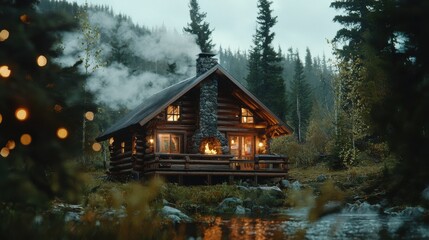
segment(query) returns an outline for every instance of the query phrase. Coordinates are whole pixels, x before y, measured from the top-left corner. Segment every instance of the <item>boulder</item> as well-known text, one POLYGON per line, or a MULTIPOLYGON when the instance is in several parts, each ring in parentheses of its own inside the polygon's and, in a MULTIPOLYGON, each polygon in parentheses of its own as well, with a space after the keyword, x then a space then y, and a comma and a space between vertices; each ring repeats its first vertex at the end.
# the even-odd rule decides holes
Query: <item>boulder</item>
POLYGON ((290 189, 291 188, 293 190, 300 190, 302 186, 300 182, 298 181, 294 181, 291 185, 290 189))
POLYGON ((289 180, 284 179, 280 181, 280 183, 281 187, 285 188, 289 188, 290 187, 290 183, 289 180))
POLYGON ((316 178, 317 183, 318 182, 323 182, 327 180, 328 178, 326 175, 322 174, 320 175, 316 178))
POLYGON ((241 199, 234 197, 229 197, 231 198, 226 198, 220 203, 216 209, 216 212, 223 214, 228 213, 235 213, 238 206, 240 206, 242 207, 243 202, 241 199))
POLYGON ((164 206, 161 211, 161 213, 164 217, 168 219, 174 223, 191 222, 192 222, 192 218, 191 218, 179 210, 175 208, 168 206, 164 206))

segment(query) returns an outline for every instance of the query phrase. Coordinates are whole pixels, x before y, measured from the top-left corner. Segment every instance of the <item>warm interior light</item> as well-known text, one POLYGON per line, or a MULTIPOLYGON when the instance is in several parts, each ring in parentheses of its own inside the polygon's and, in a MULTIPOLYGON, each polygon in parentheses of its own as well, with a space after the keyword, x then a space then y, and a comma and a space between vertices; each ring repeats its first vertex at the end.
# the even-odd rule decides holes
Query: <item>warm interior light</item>
POLYGON ((7 147, 3 147, 0 151, 0 155, 5 158, 9 155, 10 151, 7 147))
POLYGON ((46 66, 47 62, 47 58, 45 56, 41 55, 37 58, 37 64, 41 67, 42 67, 46 66))
POLYGON ((9 31, 8 31, 5 29, 4 29, 0 31, 0 42, 3 41, 7 40, 9 36, 9 31))
POLYGON ((95 142, 92 146, 92 149, 97 152, 101 150, 102 147, 101 144, 96 142, 96 144, 95 142))
POLYGON ((57 134, 58 138, 63 139, 67 138, 68 134, 68 133, 67 129, 63 128, 59 128, 57 131, 57 134))
POLYGON ((89 111, 85 113, 85 117, 88 121, 92 121, 94 118, 94 113, 90 111, 89 111))
POLYGON ((262 142, 259 142, 258 145, 261 149, 264 145, 262 142))
POLYGON ((27 134, 23 134, 20 139, 21 144, 24 145, 29 145, 32 141, 31 135, 27 134))
POLYGON ((213 155, 217 154, 217 151, 213 149, 211 149, 209 148, 209 144, 207 143, 206 142, 205 149, 204 153, 206 154, 213 155))
POLYGON ((0 113, 0 125, 2 121, 2 115, 0 113))
POLYGON ((15 141, 11 140, 9 140, 6 145, 7 148, 11 150, 13 150, 15 147, 16 146, 15 141))
POLYGON ((28 111, 24 108, 18 108, 15 113, 16 118, 21 121, 23 121, 27 119, 28 117, 28 111))
POLYGON ((4 78, 8 78, 10 76, 11 72, 11 71, 8 66, 4 65, 2 66, 0 66, 0 76, 4 78))
POLYGON ((114 138, 112 136, 109 140, 109 145, 112 145, 114 141, 114 138))
POLYGON ((235 144, 235 140, 233 138, 231 141, 231 144, 235 144))
POLYGON ((149 140, 150 144, 153 144, 154 142, 153 138, 150 138, 149 140))

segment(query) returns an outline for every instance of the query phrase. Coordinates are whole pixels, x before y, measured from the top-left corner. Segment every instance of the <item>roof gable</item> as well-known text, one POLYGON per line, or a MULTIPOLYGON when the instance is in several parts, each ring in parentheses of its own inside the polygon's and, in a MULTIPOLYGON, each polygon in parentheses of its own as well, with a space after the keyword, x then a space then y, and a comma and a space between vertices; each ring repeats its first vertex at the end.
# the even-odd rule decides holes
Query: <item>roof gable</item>
POLYGON ((164 89, 144 100, 144 102, 128 113, 109 128, 101 135, 95 139, 98 141, 102 141, 107 139, 116 134, 138 125, 142 126, 156 116, 168 106, 173 103, 196 86, 210 75, 214 73, 223 75, 241 90, 248 98, 247 100, 253 101, 257 105, 261 107, 266 115, 270 118, 272 123, 276 124, 283 128, 285 133, 291 133, 292 129, 277 117, 261 102, 242 85, 236 80, 221 66, 218 64, 202 75, 184 80, 164 89))

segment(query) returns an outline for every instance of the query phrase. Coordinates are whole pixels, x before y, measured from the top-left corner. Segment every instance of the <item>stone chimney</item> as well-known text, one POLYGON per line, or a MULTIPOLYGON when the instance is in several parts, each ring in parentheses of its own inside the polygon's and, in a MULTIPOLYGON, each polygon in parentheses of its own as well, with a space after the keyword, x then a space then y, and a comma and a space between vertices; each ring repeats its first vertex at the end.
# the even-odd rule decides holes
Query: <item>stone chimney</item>
MULTIPOLYGON (((229 153, 228 140, 217 130, 217 114, 218 104, 217 100, 218 96, 218 79, 213 74, 201 82, 200 88, 199 111, 199 126, 193 137, 193 152, 197 153, 200 152, 202 142, 206 139, 217 139, 219 147, 217 148, 218 154, 229 153)), ((216 54, 208 53, 199 53, 196 65, 197 71, 197 76, 200 76, 209 70, 217 64, 217 59, 213 58, 216 54)))
POLYGON ((203 74, 209 70, 213 67, 218 64, 217 60, 216 58, 212 58, 216 55, 212 53, 199 53, 196 62, 196 75, 199 76, 203 74))

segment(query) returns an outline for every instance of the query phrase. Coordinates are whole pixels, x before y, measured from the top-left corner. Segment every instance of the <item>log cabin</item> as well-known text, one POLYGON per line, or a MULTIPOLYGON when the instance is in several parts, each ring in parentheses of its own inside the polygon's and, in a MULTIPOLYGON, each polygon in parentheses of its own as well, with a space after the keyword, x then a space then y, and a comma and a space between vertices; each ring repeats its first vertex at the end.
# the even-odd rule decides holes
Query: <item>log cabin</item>
POLYGON ((169 181, 184 184, 202 183, 209 184, 249 179, 257 183, 262 180, 275 178, 282 179, 287 177, 288 161, 286 156, 270 154, 270 140, 276 137, 291 134, 293 130, 272 112, 260 101, 224 69, 210 53, 202 53, 198 55, 196 66, 196 76, 179 82, 149 97, 104 132, 96 141, 109 141, 110 158, 108 174, 112 179, 125 179, 131 177, 145 179, 158 175, 169 181))

